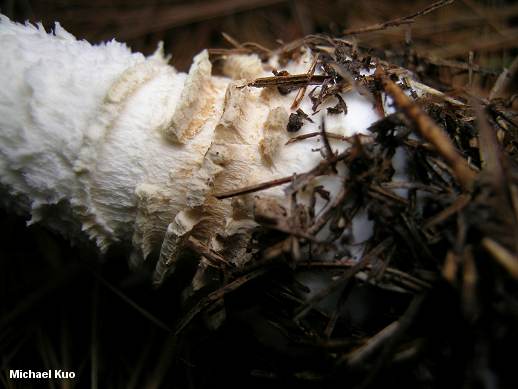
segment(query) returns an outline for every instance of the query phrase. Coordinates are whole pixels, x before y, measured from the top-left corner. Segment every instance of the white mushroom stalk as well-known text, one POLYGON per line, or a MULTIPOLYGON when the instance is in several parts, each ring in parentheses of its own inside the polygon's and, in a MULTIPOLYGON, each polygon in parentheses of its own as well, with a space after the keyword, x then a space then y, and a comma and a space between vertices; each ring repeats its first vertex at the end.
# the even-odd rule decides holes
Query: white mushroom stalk
MULTIPOLYGON (((253 197, 284 199, 283 186, 278 186, 256 193, 220 200, 213 194, 309 171, 321 161, 322 138, 316 137, 289 143, 290 138, 318 131, 325 108, 336 105, 336 99, 330 99, 295 134, 286 131, 296 91, 283 95, 275 88, 257 88, 249 85, 254 79, 272 75, 272 69, 285 70, 292 74, 306 73, 315 60, 309 49, 297 60, 281 67, 275 58, 263 64, 257 55, 232 55, 225 58, 222 76, 213 76, 207 50, 196 56, 187 75, 169 65, 160 48, 150 58, 130 51, 124 44, 113 41, 97 46, 77 40, 57 23, 53 32, 48 32, 40 25, 20 25, 0 15, 0 182, 6 199, 31 216, 30 223, 43 222, 74 240, 85 238, 93 241, 103 253, 113 244, 127 245, 134 261, 139 262, 153 252, 160 254, 157 272, 160 276, 182 250, 187 237, 192 236, 237 265, 246 261, 250 234, 256 225, 253 216, 253 197)), ((362 133, 379 118, 370 101, 354 91, 343 91, 342 96, 349 111, 345 114, 326 115, 326 132, 345 137, 362 133)), ((340 171, 335 177, 322 178, 318 183, 335 192, 342 180, 340 171)), ((333 153, 342 151, 348 146, 344 141, 329 139, 333 153)), ((307 93, 300 105, 304 112, 312 114, 310 98, 307 93)), ((364 240, 367 228, 360 228, 357 233, 364 240)))

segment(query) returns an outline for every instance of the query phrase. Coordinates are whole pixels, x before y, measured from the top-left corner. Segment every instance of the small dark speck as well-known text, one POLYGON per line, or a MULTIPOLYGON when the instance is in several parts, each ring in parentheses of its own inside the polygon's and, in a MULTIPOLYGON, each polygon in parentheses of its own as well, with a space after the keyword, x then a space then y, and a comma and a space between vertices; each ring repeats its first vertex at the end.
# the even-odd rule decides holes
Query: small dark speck
POLYGON ((292 113, 289 118, 287 129, 288 132, 296 132, 300 130, 300 129, 303 125, 303 120, 301 116, 296 113, 292 113))

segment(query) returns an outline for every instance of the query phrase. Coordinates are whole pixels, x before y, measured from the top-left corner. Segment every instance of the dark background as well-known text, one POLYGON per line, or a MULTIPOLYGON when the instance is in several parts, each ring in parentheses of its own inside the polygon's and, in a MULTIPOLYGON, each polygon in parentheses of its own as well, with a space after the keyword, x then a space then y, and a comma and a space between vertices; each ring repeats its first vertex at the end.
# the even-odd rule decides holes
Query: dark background
MULTIPOLYGON (((307 34, 324 32, 339 35, 343 30, 360 27, 411 14, 429 5, 433 1, 328 0, 199 0, 185 1, 163 0, 63 0, 59 1, 3 0, 0 5, 4 13, 17 20, 41 21, 50 29, 57 20, 69 31, 78 37, 97 42, 114 38, 126 42, 135 50, 149 54, 154 51, 158 42, 164 40, 166 52, 173 54, 172 63, 181 70, 188 69, 193 55, 206 47, 229 47, 220 34, 226 32, 240 42, 255 42, 274 49, 280 41, 288 42, 307 34)), ((454 4, 418 19, 410 28, 394 28, 357 37, 359 43, 384 49, 401 46, 406 36, 411 38, 414 49, 429 56, 445 59, 456 58, 467 61, 470 50, 474 52, 476 62, 498 69, 511 62, 518 37, 518 2, 502 0, 457 0, 454 4)))
MULTIPOLYGON (((269 302, 261 292, 269 283, 263 280, 228 298, 229 316, 226 324, 217 331, 206 330, 201 320, 184 337, 174 337, 171 332, 182 314, 180 293, 193 271, 193 264, 188 262, 158 290, 151 288, 148 269, 130 270, 124 253, 112 250, 104 259, 88 248, 72 247, 60 237, 39 226, 26 227, 25 220, 7 211, 0 213, 0 387, 101 388, 135 388, 292 387, 322 387, 309 377, 299 376, 311 363, 325 363, 314 350, 284 347, 285 337, 273 330, 257 333, 253 330, 262 324, 254 306, 269 302), (78 377, 73 381, 8 382, 8 368, 40 370, 54 368, 71 369, 78 377)), ((63 27, 78 37, 97 43, 112 38, 127 42, 133 50, 151 54, 161 40, 165 42, 165 51, 172 54, 172 64, 181 70, 187 70, 194 54, 205 48, 231 47, 220 33, 225 32, 240 42, 255 42, 271 49, 310 33, 329 33, 339 35, 345 29, 355 28, 410 14, 426 6, 430 1, 314 0, 308 1, 252 0, 199 0, 187 1, 89 0, 50 1, 4 0, 0 4, 3 13, 16 20, 42 21, 46 29, 51 29, 54 21, 60 21, 63 27)), ((466 61, 472 51, 474 62, 496 75, 514 59, 518 42, 518 3, 509 1, 458 0, 453 5, 419 19, 412 27, 401 27, 355 37, 359 44, 402 52, 410 45, 414 51, 426 57, 466 61)), ((391 379, 400 386, 437 387, 446 382, 452 387, 461 387, 460 376, 449 381, 427 376, 427 372, 395 371, 384 374, 373 386, 390 385, 391 379)), ((453 373, 462 363, 462 357, 458 363, 435 373, 454 378, 453 373)), ((466 72, 459 74, 448 74, 459 86, 466 83, 466 72)), ((485 94, 486 83, 481 79, 480 92, 485 94)), ((347 387, 349 377, 338 383, 347 387)))

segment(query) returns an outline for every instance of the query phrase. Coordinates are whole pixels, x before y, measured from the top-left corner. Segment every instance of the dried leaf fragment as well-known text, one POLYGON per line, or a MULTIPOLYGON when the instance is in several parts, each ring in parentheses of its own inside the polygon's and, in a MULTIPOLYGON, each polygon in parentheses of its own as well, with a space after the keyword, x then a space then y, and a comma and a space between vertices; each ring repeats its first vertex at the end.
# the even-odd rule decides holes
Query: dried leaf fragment
POLYGON ((332 107, 327 107, 327 112, 330 114, 337 114, 344 113, 344 115, 346 115, 348 111, 347 106, 343 98, 338 94, 335 95, 338 101, 336 105, 332 107))

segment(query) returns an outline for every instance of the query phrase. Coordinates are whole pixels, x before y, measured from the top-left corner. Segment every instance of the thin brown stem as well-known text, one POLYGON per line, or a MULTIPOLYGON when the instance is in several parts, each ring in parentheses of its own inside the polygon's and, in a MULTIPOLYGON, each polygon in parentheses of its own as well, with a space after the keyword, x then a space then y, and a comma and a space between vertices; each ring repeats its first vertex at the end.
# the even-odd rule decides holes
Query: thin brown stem
POLYGON ((397 84, 388 77, 382 68, 378 66, 375 75, 377 81, 380 82, 385 92, 393 98, 396 105, 414 125, 416 129, 422 137, 433 145, 437 151, 446 161, 451 168, 460 185, 466 190, 470 190, 476 178, 476 174, 469 166, 466 160, 462 157, 445 131, 436 124, 417 104, 413 103, 410 99, 397 84))
POLYGON ((386 29, 392 27, 396 27, 402 25, 410 24, 414 22, 417 17, 423 16, 445 6, 452 4, 455 0, 440 0, 421 10, 413 14, 402 17, 396 18, 382 23, 378 23, 368 26, 356 29, 347 29, 343 31, 343 35, 353 35, 367 33, 386 29))

